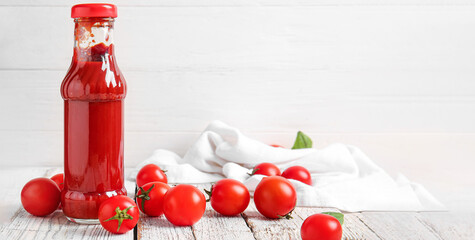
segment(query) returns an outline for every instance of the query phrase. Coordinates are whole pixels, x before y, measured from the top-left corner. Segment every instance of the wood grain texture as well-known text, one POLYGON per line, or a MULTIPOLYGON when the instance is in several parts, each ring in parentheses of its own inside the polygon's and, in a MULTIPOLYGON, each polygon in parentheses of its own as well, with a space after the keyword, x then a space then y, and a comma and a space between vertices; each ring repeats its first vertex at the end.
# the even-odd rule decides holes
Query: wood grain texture
MULTIPOLYGON (((433 0, 429 1, 425 0, 301 0, 297 1, 281 0, 259 0, 255 1, 251 0, 231 0, 227 1, 211 0, 194 1, 190 0, 161 0, 157 1, 143 0, 130 1, 124 0, 88 0, 87 2, 95 3, 110 2, 119 6, 140 7, 148 7, 152 6, 157 7, 182 7, 186 6, 203 7, 238 7, 253 6, 257 5, 262 6, 346 6, 369 6, 373 5, 378 6, 418 6, 422 5, 439 6, 456 6, 460 5, 465 6, 469 6, 473 5, 473 1, 467 0, 454 0, 450 1, 440 0, 433 0)), ((55 6, 53 7, 63 6, 68 7, 77 3, 77 1, 71 0, 65 0, 60 2, 57 0, 4 0, 1 5, 12 6, 55 6)))
MULTIPOLYGON (((247 226, 246 222, 241 215, 239 215, 232 217, 226 217, 218 213, 211 207, 210 203, 207 203, 206 210, 201 220, 191 227, 194 235, 196 239, 209 240, 214 240, 225 239, 234 240, 240 239, 245 240, 254 238, 250 228, 247 226)), ((195 186, 208 198, 206 192, 205 194, 204 189, 211 189, 211 184, 200 184, 195 186)))
POLYGON ((391 239, 398 240, 402 239, 413 240, 438 240, 443 239, 432 229, 427 227, 427 225, 421 222, 417 216, 421 213, 409 212, 364 212, 358 216, 363 223, 382 239, 393 240, 391 239))
MULTIPOLYGON (((294 71, 328 69, 340 72, 352 70, 383 70, 406 70, 410 72, 418 69, 460 71, 465 74, 470 67, 471 42, 475 36, 465 30, 465 24, 471 24, 475 21, 472 16, 475 6, 425 6, 418 7, 390 6, 318 6, 270 7, 255 5, 243 7, 212 7, 208 8, 188 6, 176 7, 136 7, 122 8, 116 30, 117 54, 122 70, 193 70, 206 71, 219 69, 233 71, 249 69, 260 70, 290 69, 294 71), (159 23, 145 29, 137 26, 150 26, 150 23, 159 23), (145 31, 148 37, 135 37, 143 35, 145 31)), ((3 19, 17 18, 27 20, 36 19, 25 24, 17 25, 7 21, 0 21, 0 28, 9 33, 1 50, 9 58, 0 58, 1 69, 51 69, 66 70, 70 62, 72 42, 73 24, 69 16, 70 8, 66 6, 57 7, 39 6, 32 8, 25 6, 1 6, 0 13, 3 19), (55 23, 54 28, 44 28, 51 23, 55 23), (48 42, 54 38, 54 45, 48 42), (23 31, 15 31, 19 26, 23 31)))
POLYGON ((8 239, 28 240, 29 239, 56 239, 60 240, 65 239, 129 239, 133 239, 133 231, 120 235, 110 233, 99 225, 82 225, 73 223, 67 220, 62 212, 58 211, 46 217, 36 217, 32 216, 23 209, 20 209, 10 224, 0 230, 1 234, 8 237, 8 239))
POLYGON ((256 208, 252 198, 249 207, 242 214, 243 218, 246 220, 247 224, 252 230, 255 239, 300 239, 300 227, 303 221, 300 217, 295 217, 295 215, 293 219, 269 219, 260 214, 256 208))
POLYGON ((204 215, 202 219, 192 227, 193 232, 196 239, 209 240, 213 239, 217 240, 222 239, 230 239, 228 240, 239 239, 245 240, 248 239, 254 239, 252 231, 247 225, 245 221, 241 215, 231 217, 227 217, 220 214, 213 210, 209 203, 207 203, 207 208, 204 215))
POLYGON ((383 239, 378 236, 377 232, 375 232, 364 223, 364 217, 359 213, 349 213, 345 214, 345 222, 343 226, 343 239, 354 240, 360 239, 371 240, 376 240, 383 239))
MULTIPOLYGON (((389 77, 360 71, 343 73, 328 71, 279 71, 258 72, 248 71, 228 72, 224 71, 214 72, 144 72, 136 71, 124 72, 128 80, 128 93, 125 103, 126 130, 141 132, 157 131, 176 132, 200 132, 211 120, 220 119, 247 132, 289 132, 294 133, 299 129, 309 132, 374 133, 389 133, 393 132, 414 133, 437 131, 452 133, 475 132, 475 128, 472 124, 475 120, 475 95, 472 90, 475 86, 470 75, 465 75, 458 80, 459 85, 454 85, 451 72, 442 73, 437 71, 420 71, 415 74, 422 79, 416 82, 406 73, 394 73, 389 77), (362 84, 354 85, 354 77, 359 75, 362 84)), ((0 91, 0 108, 9 113, 0 115, 0 130, 13 131, 63 131, 63 101, 58 90, 66 71, 15 71, 0 71, 0 83, 4 82, 0 91)))
POLYGON ((22 168, 0 168, 0 189, 2 189, 2 194, 0 194, 0 224, 2 229, 4 224, 8 224, 13 216, 18 212, 21 207, 21 201, 20 197, 21 191, 24 185, 31 179, 44 176, 48 168, 41 167, 33 168, 29 168, 26 167, 22 168))
POLYGON ((462 212, 424 212, 417 215, 418 219, 434 232, 438 234, 442 239, 451 240, 449 239, 469 240, 473 239, 475 235, 475 216, 473 211, 466 211, 462 212))
POLYGON ((172 239, 176 240, 180 239, 195 239, 191 227, 181 227, 175 226, 167 220, 163 215, 159 217, 148 217, 141 214, 141 217, 137 226, 137 239, 140 240, 166 239, 172 239))
MULTIPOLYGON (((29 214, 22 208, 20 204, 16 204, 16 212, 11 219, 0 226, 0 234, 3 239, 19 239, 23 240, 34 239, 119 239, 133 239, 134 235, 133 231, 120 235, 112 234, 108 232, 99 225, 82 225, 69 222, 61 211, 59 210, 45 217, 36 217, 29 214)), ((21 169, 22 174, 18 174, 19 170, 10 170, 6 171, 1 175, 17 183, 10 186, 2 186, 2 190, 7 192, 6 196, 12 199, 3 199, 1 203, 15 200, 18 201, 21 189, 24 183, 22 179, 27 176, 33 175, 49 177, 63 170, 60 168, 39 168, 37 169, 21 169), (11 195, 10 192, 18 192, 18 194, 11 195)), ((125 187, 135 186, 136 184, 128 182, 125 187)))

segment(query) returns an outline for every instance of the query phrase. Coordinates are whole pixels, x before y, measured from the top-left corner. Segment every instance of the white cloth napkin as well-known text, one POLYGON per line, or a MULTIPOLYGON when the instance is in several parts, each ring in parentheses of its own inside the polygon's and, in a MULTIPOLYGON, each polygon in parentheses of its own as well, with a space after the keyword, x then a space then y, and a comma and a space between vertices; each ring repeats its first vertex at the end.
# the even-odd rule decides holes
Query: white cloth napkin
POLYGON ((231 178, 243 182, 252 193, 260 180, 266 176, 260 175, 249 176, 248 174, 255 165, 262 162, 268 162, 276 164, 282 171, 291 166, 298 165, 307 168, 312 175, 313 187, 297 181, 291 180, 297 191, 297 206, 334 207, 344 211, 412 211, 445 210, 444 206, 438 201, 422 186, 411 182, 401 175, 394 180, 382 169, 373 162, 359 149, 353 146, 341 144, 334 144, 322 149, 301 149, 295 150, 280 148, 275 148, 245 136, 237 129, 229 126, 219 121, 214 121, 205 130, 187 152, 183 158, 172 152, 160 149, 155 151, 152 156, 139 164, 129 177, 134 179, 139 169, 148 163, 155 163, 167 172, 169 183, 203 183, 214 182, 224 178, 231 178))

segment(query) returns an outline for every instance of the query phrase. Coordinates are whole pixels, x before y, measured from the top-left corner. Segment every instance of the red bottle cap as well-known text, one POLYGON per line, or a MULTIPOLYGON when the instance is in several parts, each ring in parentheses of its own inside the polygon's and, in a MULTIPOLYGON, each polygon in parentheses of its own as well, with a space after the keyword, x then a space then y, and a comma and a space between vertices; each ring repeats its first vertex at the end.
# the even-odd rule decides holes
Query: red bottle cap
POLYGON ((74 5, 71 10, 71 17, 73 18, 90 17, 109 17, 116 18, 118 14, 117 13, 117 8, 116 6, 112 4, 98 3, 92 3, 90 4, 82 4, 74 5))

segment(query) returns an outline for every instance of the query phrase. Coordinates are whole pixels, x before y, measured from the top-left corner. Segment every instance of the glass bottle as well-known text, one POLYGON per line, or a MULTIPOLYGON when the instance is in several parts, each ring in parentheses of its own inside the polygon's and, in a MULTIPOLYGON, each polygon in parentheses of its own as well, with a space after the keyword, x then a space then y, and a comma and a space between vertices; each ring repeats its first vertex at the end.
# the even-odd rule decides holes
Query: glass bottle
POLYGON ((71 65, 61 85, 61 94, 64 100, 64 188, 61 199, 63 212, 72 222, 98 224, 98 208, 103 201, 115 195, 126 195, 126 190, 124 184, 124 125, 123 117, 124 99, 126 95, 126 82, 117 65, 114 54, 113 31, 114 20, 117 16, 117 7, 111 4, 80 4, 72 7, 71 15, 75 22, 74 39, 74 52, 71 65))

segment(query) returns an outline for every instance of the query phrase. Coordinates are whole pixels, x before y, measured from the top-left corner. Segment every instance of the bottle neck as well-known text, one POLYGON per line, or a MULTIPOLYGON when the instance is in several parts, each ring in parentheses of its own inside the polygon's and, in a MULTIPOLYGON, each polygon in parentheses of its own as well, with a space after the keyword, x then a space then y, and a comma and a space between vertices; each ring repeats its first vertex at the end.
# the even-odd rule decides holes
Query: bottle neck
POLYGON ((80 62, 86 61, 91 62, 109 61, 114 59, 113 29, 114 22, 114 18, 75 18, 75 30, 74 55, 73 60, 80 62))

